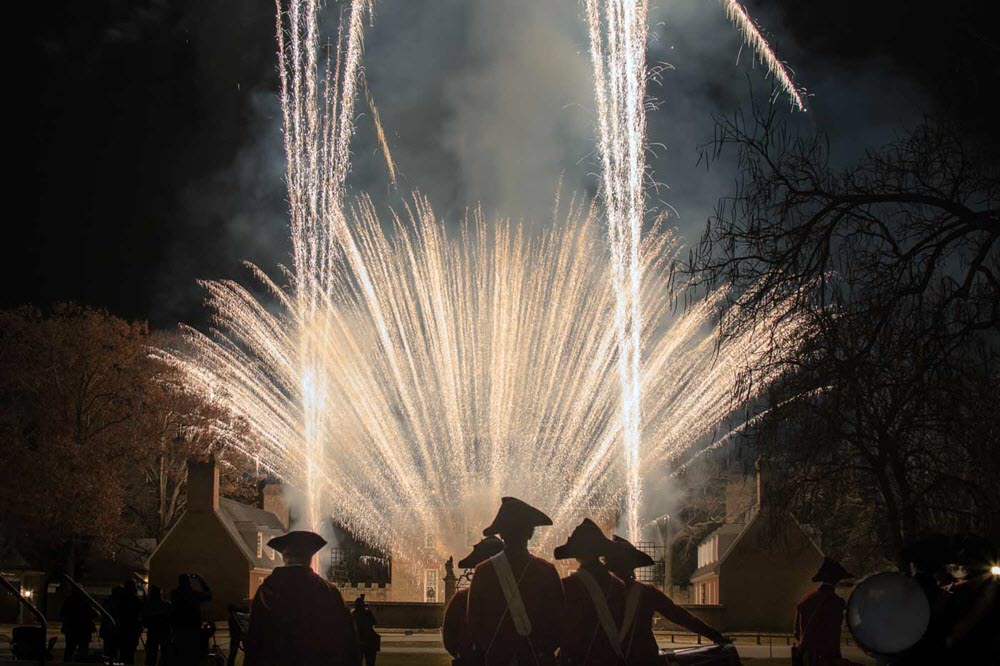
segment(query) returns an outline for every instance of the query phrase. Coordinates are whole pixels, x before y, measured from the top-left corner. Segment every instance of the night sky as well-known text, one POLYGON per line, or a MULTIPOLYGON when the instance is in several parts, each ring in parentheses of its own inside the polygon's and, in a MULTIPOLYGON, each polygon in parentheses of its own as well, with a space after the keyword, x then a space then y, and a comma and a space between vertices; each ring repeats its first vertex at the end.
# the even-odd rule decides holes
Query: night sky
MULTIPOLYGON (((160 326, 205 321, 197 278, 246 277, 239 264, 246 258, 270 269, 287 257, 273 34, 273 2, 261 0, 97 0, 35 3, 17 23, 25 42, 8 65, 15 72, 6 97, 16 120, 6 122, 19 158, 5 225, 4 307, 75 300, 160 326)), ((592 191, 594 182, 593 117, 584 29, 576 0, 378 0, 365 58, 368 78, 407 187, 426 191, 439 214, 454 220, 474 201, 513 216, 537 220, 546 210, 561 174, 571 190, 592 191)), ((995 3, 965 0, 922 6, 921 2, 844 0, 828 3, 781 0, 747 3, 783 59, 795 69, 797 81, 812 93, 809 112, 793 118, 797 129, 829 132, 834 158, 847 165, 869 147, 878 147, 928 113, 945 114, 982 142, 995 144, 994 107, 985 103, 998 84, 995 3)), ((655 94, 664 102, 649 118, 650 141, 659 144, 650 165, 661 188, 651 200, 676 213, 675 223, 688 238, 696 235, 720 195, 726 194, 734 176, 724 162, 708 171, 697 165, 697 147, 712 138, 712 114, 729 114, 770 85, 711 0, 654 0, 650 60, 671 64, 655 94)), ((389 206, 401 196, 389 191, 365 116, 359 119, 351 186, 389 206)), ((340 7, 330 2, 327 30, 340 7)))

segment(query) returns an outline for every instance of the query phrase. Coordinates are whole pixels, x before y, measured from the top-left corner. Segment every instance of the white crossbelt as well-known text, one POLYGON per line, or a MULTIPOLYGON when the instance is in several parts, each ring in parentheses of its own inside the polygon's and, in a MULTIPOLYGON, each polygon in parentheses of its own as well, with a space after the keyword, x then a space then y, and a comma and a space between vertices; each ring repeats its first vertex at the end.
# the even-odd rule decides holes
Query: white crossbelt
POLYGON ((519 636, 526 637, 530 635, 532 631, 531 622, 521 597, 518 585, 515 580, 513 572, 505 553, 502 551, 490 558, 502 589, 515 630, 519 636))
POLYGON ((619 658, 623 658, 618 629, 607 601, 596 579, 585 569, 581 568, 576 571, 591 598, 601 626, 610 644, 619 658))
POLYGON ((625 609, 625 613, 622 626, 619 633, 619 638, 621 642, 625 641, 634 622, 642 595, 643 589, 643 585, 637 581, 630 581, 626 598, 625 609))

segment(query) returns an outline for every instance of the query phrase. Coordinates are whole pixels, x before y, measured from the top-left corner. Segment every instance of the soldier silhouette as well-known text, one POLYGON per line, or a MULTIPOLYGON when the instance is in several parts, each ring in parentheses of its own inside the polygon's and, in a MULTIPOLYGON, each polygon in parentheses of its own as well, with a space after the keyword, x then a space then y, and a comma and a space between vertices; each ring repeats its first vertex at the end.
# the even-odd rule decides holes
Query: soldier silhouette
MULTIPOLYGON (((454 666, 470 663, 473 658, 471 653, 472 641, 467 625, 467 618, 469 587, 455 592, 446 609, 442 627, 442 639, 445 648, 452 657, 454 666)), ((458 566, 463 569, 471 569, 502 551, 505 545, 497 536, 488 536, 475 544, 470 554, 458 562, 458 566)))
POLYGON ((277 568, 265 579, 255 594, 251 607, 248 631, 245 640, 245 666, 304 666, 316 664, 332 664, 355 666, 360 665, 360 654, 354 623, 339 591, 310 568, 312 556, 327 544, 320 535, 306 531, 294 531, 272 539, 266 544, 282 554, 285 565, 277 568))
POLYGON ((838 664, 841 658, 840 638, 846 602, 835 593, 835 585, 839 580, 854 577, 837 562, 825 557, 812 581, 821 583, 818 589, 805 595, 798 604, 795 621, 794 632, 797 641, 793 654, 793 663, 820 666, 824 664, 838 664))
POLYGON ((565 544, 554 549, 554 557, 558 560, 576 558, 580 565, 577 571, 562 580, 566 599, 566 613, 561 646, 562 663, 574 666, 604 666, 624 663, 619 633, 624 613, 625 589, 624 583, 611 574, 599 558, 612 552, 614 544, 593 521, 586 517, 573 531, 565 544))
POLYGON ((605 558, 606 565, 612 574, 624 582, 625 588, 625 600, 623 621, 619 629, 623 655, 628 664, 638 666, 661 664, 662 660, 652 629, 653 614, 658 613, 668 620, 717 643, 726 643, 725 637, 719 632, 676 604, 661 591, 654 587, 636 580, 635 569, 651 566, 655 563, 651 557, 620 536, 614 536, 615 547, 605 558))
POLYGON ((536 526, 552 525, 551 519, 539 510, 516 498, 504 497, 493 523, 483 531, 484 536, 500 536, 504 543, 504 550, 477 566, 469 591, 467 620, 474 658, 487 666, 510 666, 513 662, 525 666, 547 666, 555 662, 555 653, 559 645, 560 627, 565 602, 559 575, 552 564, 530 554, 527 546, 536 526))

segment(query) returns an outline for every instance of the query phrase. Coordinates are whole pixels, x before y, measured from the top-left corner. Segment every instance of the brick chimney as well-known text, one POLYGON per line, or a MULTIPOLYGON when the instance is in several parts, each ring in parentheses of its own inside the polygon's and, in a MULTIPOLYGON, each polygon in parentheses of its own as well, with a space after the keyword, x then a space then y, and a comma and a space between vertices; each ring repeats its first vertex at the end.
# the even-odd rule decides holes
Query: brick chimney
POLYGON ((285 498, 284 487, 282 483, 265 483, 261 490, 261 509, 272 513, 276 515, 286 530, 289 528, 289 508, 285 498))
POLYGON ((206 456, 193 456, 188 459, 187 498, 186 511, 201 513, 208 513, 218 511, 219 507, 219 475, 213 453, 206 456))

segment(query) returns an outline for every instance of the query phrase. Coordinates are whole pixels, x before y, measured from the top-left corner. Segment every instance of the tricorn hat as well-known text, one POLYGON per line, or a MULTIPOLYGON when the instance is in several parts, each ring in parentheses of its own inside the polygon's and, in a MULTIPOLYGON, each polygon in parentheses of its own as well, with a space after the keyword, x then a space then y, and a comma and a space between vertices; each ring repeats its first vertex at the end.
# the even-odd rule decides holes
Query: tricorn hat
POLYGON ((855 575, 847 571, 842 565, 828 557, 824 557, 823 561, 818 571, 812 578, 812 582, 819 582, 831 584, 835 584, 842 579, 853 578, 855 575))
POLYGON ((554 557, 558 560, 573 558, 592 557, 604 556, 610 553, 614 547, 614 542, 607 538, 598 525, 587 517, 571 533, 566 543, 555 548, 554 557))
POLYGON ((267 545, 280 553, 284 556, 288 555, 311 556, 324 547, 328 543, 322 536, 310 531, 291 531, 284 535, 272 538, 268 541, 267 545))
POLYGON ((503 541, 495 536, 489 536, 484 538, 474 545, 472 550, 469 555, 459 561, 458 566, 464 569, 474 568, 479 564, 502 551, 504 547, 503 541))
POLYGON ((651 556, 635 547, 631 542, 619 536, 613 536, 614 546, 605 558, 606 565, 612 570, 633 569, 646 567, 654 565, 655 561, 651 556))
POLYGON ((547 515, 523 501, 513 497, 502 497, 501 505, 496 516, 491 524, 483 530, 483 536, 494 536, 511 527, 524 527, 547 526, 552 525, 552 521, 547 515))

